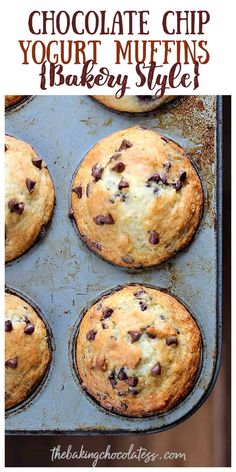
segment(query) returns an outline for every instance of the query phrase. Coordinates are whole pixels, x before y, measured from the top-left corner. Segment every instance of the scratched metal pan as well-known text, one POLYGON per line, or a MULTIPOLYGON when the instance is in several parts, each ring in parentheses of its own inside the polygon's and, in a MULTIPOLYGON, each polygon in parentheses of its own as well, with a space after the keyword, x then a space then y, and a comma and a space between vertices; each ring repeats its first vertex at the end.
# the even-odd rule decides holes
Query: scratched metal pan
POLYGON ((182 97, 165 107, 146 115, 129 115, 114 113, 88 97, 74 96, 36 96, 32 99, 6 116, 6 133, 27 141, 45 158, 56 189, 57 202, 53 218, 44 238, 40 240, 24 255, 6 266, 6 284, 39 306, 52 330, 54 350, 53 363, 47 383, 32 399, 7 414, 6 419, 7 434, 103 434, 155 432, 167 429, 181 422, 197 410, 207 398, 216 380, 220 362, 221 340, 221 228, 222 170, 221 137, 222 109, 221 98, 213 96, 182 97), (100 259, 82 244, 68 217, 69 191, 74 171, 89 149, 100 139, 111 133, 137 124, 143 124, 160 132, 181 145, 186 151, 199 172, 203 185, 205 200, 203 216, 195 238, 187 248, 170 260, 152 270, 136 273, 129 273, 100 259), (196 383, 188 396, 174 409, 169 412, 142 419, 125 417, 107 412, 89 398, 79 385, 73 365, 73 340, 84 309, 93 300, 114 287, 128 283, 145 283, 169 291, 183 302, 193 314, 201 330, 203 342, 202 364, 196 383))

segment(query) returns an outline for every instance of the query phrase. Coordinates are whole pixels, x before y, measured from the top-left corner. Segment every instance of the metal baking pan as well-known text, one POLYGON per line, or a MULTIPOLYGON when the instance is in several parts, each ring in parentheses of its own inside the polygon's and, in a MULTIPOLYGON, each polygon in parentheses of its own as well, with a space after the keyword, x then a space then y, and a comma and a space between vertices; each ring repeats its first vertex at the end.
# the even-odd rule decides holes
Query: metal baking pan
POLYGON ((6 284, 34 302, 39 306, 53 332, 54 344, 53 362, 48 374, 46 385, 31 399, 6 415, 6 434, 84 434, 158 432, 174 426, 194 413, 206 399, 214 385, 220 365, 221 339, 221 302, 222 172, 222 137, 221 133, 222 119, 222 103, 220 97, 210 96, 183 97, 156 111, 145 115, 121 114, 110 111, 86 96, 37 96, 16 110, 6 115, 6 133, 27 141, 45 158, 55 185, 57 201, 53 218, 44 238, 40 240, 24 255, 6 266, 6 284), (160 132, 183 146, 201 176, 205 197, 203 217, 194 240, 184 251, 155 269, 137 273, 131 273, 109 264, 99 258, 83 245, 67 216, 70 198, 69 191, 74 171, 89 149, 100 139, 117 130, 135 125, 142 124, 160 132), (142 419, 125 417, 107 412, 89 398, 79 385, 73 365, 73 340, 84 307, 101 294, 116 286, 128 283, 145 283, 167 290, 182 300, 194 315, 202 333, 203 343, 202 365, 194 387, 186 399, 169 412, 142 419))

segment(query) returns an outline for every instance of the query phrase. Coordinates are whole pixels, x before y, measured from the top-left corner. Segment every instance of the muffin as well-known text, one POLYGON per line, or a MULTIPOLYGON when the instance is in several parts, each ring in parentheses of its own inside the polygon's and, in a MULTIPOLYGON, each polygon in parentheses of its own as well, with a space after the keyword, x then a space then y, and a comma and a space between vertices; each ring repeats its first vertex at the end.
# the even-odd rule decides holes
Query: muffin
POLYGON ((13 137, 5 136, 5 155, 6 159, 5 170, 5 218, 6 226, 5 255, 6 261, 11 261, 25 252, 34 242, 38 236, 43 236, 45 232, 45 228, 51 217, 54 206, 54 191, 53 184, 45 163, 42 158, 38 156, 34 149, 28 144, 13 137))
POLYGON ((195 322, 184 306, 173 297, 154 288, 135 284, 116 288, 109 295, 105 295, 85 312, 81 322, 76 342, 76 366, 83 388, 105 408, 111 411, 129 416, 135 416, 142 417, 170 410, 186 396, 192 387, 199 368, 201 355, 201 335, 195 322))
POLYGON ((5 296, 5 405, 6 409, 12 408, 26 399, 36 388, 40 383, 44 377, 51 359, 51 353, 48 340, 47 331, 44 323, 31 306, 24 300, 10 293, 6 293, 5 296))
POLYGON ((26 97, 27 96, 9 95, 5 95, 5 108, 8 108, 14 106, 23 101, 26 97))
POLYGON ((155 96, 149 95, 136 95, 132 96, 125 96, 119 99, 114 96, 94 96, 92 97, 102 104, 111 109, 120 112, 138 113, 142 113, 152 111, 158 108, 164 104, 173 100, 177 97, 175 96, 164 96, 160 98, 156 98, 155 96))
POLYGON ((190 161, 182 148, 170 140, 153 131, 140 126, 119 131, 101 140, 90 150, 82 162, 75 176, 72 187, 72 204, 69 216, 74 219, 82 239, 94 252, 113 264, 133 269, 154 266, 168 259, 186 246, 192 238, 199 224, 203 203, 203 194, 200 180, 190 161))

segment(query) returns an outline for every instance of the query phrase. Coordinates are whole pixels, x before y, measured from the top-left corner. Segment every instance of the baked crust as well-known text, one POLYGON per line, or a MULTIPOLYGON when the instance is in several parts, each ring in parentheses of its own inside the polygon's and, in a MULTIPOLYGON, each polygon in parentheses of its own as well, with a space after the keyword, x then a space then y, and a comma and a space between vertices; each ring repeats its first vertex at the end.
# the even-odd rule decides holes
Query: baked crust
POLYGON ((177 97, 175 96, 164 96, 160 98, 155 98, 155 96, 148 96, 144 95, 140 96, 133 95, 135 96, 125 96, 119 99, 114 96, 93 96, 93 98, 110 109, 121 112, 136 113, 143 113, 147 112, 152 111, 173 100, 177 97))
POLYGON ((5 408, 9 409, 17 405, 29 397, 29 396, 41 382, 47 370, 51 357, 51 352, 49 348, 48 339, 46 328, 43 322, 32 307, 25 301, 17 296, 6 292, 5 297, 5 323, 10 321, 12 325, 12 329, 7 332, 5 326, 5 359, 6 363, 10 359, 17 359, 17 365, 14 369, 5 365, 5 408), (34 332, 31 334, 27 334, 23 331, 30 324, 34 325, 34 332))
POLYGON ((26 97, 26 96, 10 95, 12 96, 6 95, 5 96, 5 107, 7 108, 15 105, 19 103, 25 99, 26 97))
POLYGON ((82 239, 95 253, 113 264, 133 269, 158 265, 168 259, 186 246, 191 240, 198 226, 202 212, 203 200, 203 194, 200 180, 190 161, 181 147, 153 131, 138 126, 119 131, 99 141, 87 154, 81 164, 75 176, 72 187, 72 213, 82 239), (119 162, 124 170, 118 172, 113 169, 119 162), (157 172, 163 178, 158 182, 154 182, 157 172), (128 182, 128 186, 119 190, 120 183, 128 182), (105 217, 105 222, 98 219, 101 215, 105 217), (179 184, 182 188, 175 188, 179 184), (77 190, 81 188, 79 196, 77 190), (124 149, 119 150, 122 145, 124 149))
POLYGON ((105 408, 124 415, 141 417, 151 415, 169 410, 179 403, 189 392, 195 380, 200 365, 201 353, 201 337, 200 332, 194 320, 184 306, 172 296, 159 290, 141 285, 135 284, 116 288, 109 296, 105 295, 86 311, 81 321, 78 336, 76 342, 76 363, 79 375, 83 388, 105 408))
POLYGON ((11 261, 22 254, 33 245, 41 230, 41 228, 46 226, 50 219, 53 212, 55 195, 52 181, 44 161, 43 161, 40 169, 33 164, 32 159, 37 159, 38 157, 34 149, 28 144, 18 139, 9 136, 5 136, 5 155, 6 159, 5 178, 5 216, 6 226, 5 257, 6 261, 11 261), (10 208, 12 200, 24 205, 23 212, 19 214, 22 211, 14 211, 14 207, 10 208), (35 182, 32 192, 27 186, 26 179, 34 183, 35 182))

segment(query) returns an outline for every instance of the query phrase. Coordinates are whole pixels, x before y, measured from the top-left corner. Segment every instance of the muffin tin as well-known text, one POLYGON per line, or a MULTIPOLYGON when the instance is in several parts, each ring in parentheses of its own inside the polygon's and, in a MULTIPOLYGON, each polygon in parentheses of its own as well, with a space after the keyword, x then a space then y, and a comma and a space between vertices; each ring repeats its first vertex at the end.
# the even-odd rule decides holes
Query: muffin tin
POLYGON ((215 382, 220 362, 221 338, 221 244, 222 220, 221 209, 222 187, 222 164, 221 143, 222 105, 220 97, 210 96, 183 97, 153 113, 130 115, 120 114, 110 111, 86 96, 36 96, 15 111, 6 115, 6 133, 27 141, 44 156, 55 185, 57 203, 51 224, 44 238, 40 240, 24 255, 6 266, 6 285, 15 288, 24 297, 28 297, 39 306, 52 330, 54 341, 53 361, 47 377, 46 385, 35 396, 6 415, 6 429, 8 434, 50 434, 60 433, 67 434, 157 432, 178 424, 193 413, 205 401, 215 382), (160 132, 184 147, 202 178, 205 200, 203 217, 194 240, 184 251, 155 269, 132 273, 106 263, 84 247, 67 215, 70 202, 70 187, 74 171, 89 149, 100 139, 115 131, 140 123, 160 132), (127 283, 144 283, 168 290, 185 304, 193 314, 202 332, 203 348, 201 370, 191 393, 174 409, 169 412, 146 418, 129 418, 107 412, 88 397, 79 384, 73 365, 73 343, 84 308, 112 287, 127 283))

